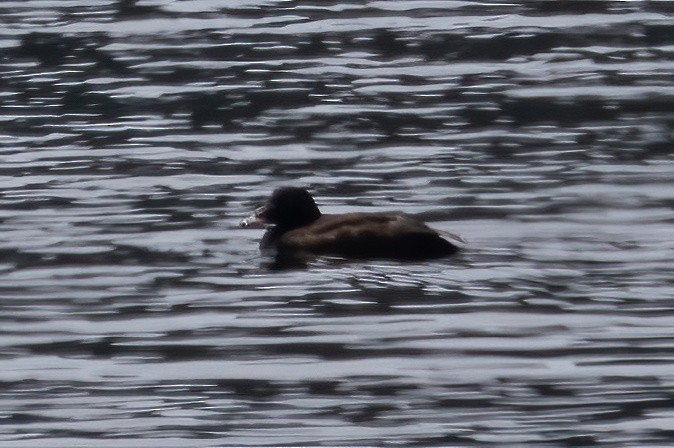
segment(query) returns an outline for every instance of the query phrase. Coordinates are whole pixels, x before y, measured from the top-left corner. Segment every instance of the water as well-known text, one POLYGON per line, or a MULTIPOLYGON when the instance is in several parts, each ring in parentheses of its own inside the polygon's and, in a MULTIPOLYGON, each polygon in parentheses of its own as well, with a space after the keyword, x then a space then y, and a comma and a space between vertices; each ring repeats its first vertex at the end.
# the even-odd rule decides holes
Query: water
POLYGON ((667 446, 674 443, 674 288, 672 280, 674 237, 672 130, 674 107, 672 6, 669 2, 275 1, 156 0, 123 6, 116 1, 2 1, 0 36, 0 438, 2 447, 312 445, 561 447, 576 446, 626 447, 667 446), (262 231, 241 229, 236 224, 280 185, 308 185, 325 212, 401 210, 420 217, 437 229, 458 233, 470 243, 454 258, 420 263, 318 259, 304 269, 274 271, 256 249, 262 231))

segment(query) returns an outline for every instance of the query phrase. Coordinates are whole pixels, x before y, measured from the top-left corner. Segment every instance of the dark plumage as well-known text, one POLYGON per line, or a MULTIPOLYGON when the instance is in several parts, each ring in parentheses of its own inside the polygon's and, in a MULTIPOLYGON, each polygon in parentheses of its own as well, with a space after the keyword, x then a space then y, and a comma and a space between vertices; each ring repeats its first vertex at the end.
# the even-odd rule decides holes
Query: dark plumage
POLYGON ((304 189, 292 187, 284 187, 275 190, 266 204, 241 223, 242 227, 267 225, 271 224, 259 245, 262 250, 275 250, 277 254, 287 256, 309 254, 322 254, 358 258, 429 259, 451 255, 459 249, 456 245, 443 238, 435 231, 423 223, 401 213, 366 213, 322 214, 309 193, 304 189))

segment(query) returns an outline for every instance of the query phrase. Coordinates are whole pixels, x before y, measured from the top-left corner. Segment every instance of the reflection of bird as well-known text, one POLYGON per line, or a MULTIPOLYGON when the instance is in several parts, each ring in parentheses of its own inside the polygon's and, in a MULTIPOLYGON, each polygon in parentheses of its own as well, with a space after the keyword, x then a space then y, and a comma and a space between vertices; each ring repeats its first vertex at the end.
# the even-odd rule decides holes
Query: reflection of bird
POLYGON ((137 6, 137 0, 119 0, 117 4, 118 11, 118 15, 121 16, 140 15, 157 11, 156 8, 149 6, 137 6))

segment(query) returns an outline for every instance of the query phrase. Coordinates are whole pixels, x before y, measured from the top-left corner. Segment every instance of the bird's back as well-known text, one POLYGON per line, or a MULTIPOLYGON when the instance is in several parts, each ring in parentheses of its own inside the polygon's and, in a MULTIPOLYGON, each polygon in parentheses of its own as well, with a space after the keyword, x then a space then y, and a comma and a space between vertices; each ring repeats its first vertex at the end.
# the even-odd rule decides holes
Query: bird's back
POLYGON ((323 215, 310 225, 289 231, 279 236, 276 245, 278 251, 289 252, 302 252, 339 255, 360 258, 387 258, 410 259, 436 258, 452 254, 457 251, 457 247, 443 238, 435 231, 423 223, 403 214, 348 213, 339 215, 323 215))

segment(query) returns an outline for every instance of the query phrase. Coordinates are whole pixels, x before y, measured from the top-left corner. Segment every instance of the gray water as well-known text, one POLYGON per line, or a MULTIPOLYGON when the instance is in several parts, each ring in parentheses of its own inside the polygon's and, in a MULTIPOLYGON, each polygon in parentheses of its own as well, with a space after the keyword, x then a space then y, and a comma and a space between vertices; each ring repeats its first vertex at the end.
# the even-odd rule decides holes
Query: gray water
POLYGON ((301 445, 564 447, 658 447, 674 445, 674 161, 671 147, 674 116, 674 6, 671 2, 289 1, 150 0, 127 6, 108 0, 0 2, 0 441, 3 447, 143 446, 182 447, 301 445), (256 247, 263 231, 238 228, 236 224, 280 185, 308 186, 325 212, 401 210, 469 241, 464 251, 451 258, 420 263, 318 259, 303 268, 274 271, 256 247))

